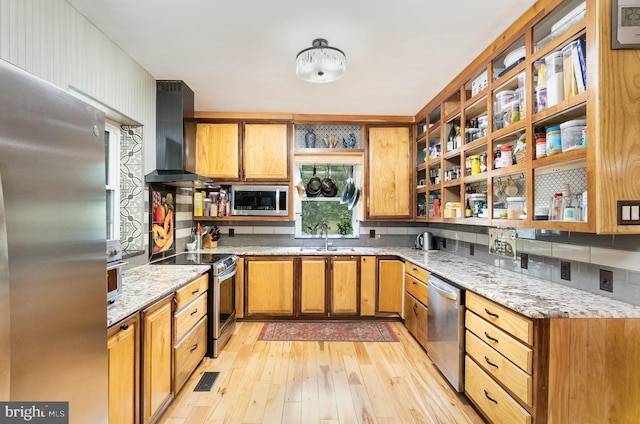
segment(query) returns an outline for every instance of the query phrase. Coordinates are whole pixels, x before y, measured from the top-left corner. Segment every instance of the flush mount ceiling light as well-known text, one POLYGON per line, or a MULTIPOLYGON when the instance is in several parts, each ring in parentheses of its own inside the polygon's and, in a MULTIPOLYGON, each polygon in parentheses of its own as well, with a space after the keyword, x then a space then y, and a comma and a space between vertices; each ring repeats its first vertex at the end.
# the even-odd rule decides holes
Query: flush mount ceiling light
POLYGON ((344 74, 346 66, 346 55, 340 50, 333 47, 329 47, 327 40, 318 38, 312 42, 312 47, 303 50, 296 56, 296 74, 302 79, 309 82, 323 83, 337 80, 344 74))

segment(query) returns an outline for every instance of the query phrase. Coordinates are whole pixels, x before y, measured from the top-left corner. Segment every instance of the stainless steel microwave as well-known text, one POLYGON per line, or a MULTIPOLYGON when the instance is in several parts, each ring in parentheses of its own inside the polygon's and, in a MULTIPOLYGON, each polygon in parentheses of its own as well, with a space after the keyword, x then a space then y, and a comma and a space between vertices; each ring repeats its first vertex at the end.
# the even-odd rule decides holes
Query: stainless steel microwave
POLYGON ((253 185, 236 185, 231 187, 231 215, 240 216, 289 216, 289 186, 253 185))

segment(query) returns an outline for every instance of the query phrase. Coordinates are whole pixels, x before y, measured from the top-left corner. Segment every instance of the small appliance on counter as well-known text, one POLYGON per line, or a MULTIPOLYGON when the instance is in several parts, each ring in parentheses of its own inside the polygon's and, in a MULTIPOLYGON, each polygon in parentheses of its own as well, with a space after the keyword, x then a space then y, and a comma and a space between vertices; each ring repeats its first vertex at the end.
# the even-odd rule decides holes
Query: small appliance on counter
POLYGON ((129 262, 123 262, 122 257, 122 246, 119 240, 107 240, 106 249, 106 263, 107 283, 107 303, 110 304, 114 303, 117 298, 121 296, 122 292, 122 268, 129 262))
POLYGON ((418 249, 425 251, 428 251, 433 249, 433 238, 431 233, 429 232, 424 232, 420 234, 416 237, 415 244, 415 248, 418 249))

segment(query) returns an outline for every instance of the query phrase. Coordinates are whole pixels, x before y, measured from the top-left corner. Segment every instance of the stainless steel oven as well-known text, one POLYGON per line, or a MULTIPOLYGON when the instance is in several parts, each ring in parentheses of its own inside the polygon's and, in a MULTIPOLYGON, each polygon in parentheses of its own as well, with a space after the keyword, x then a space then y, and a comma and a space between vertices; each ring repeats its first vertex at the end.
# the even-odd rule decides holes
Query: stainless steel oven
POLYGON ((127 263, 122 261, 122 247, 119 240, 108 240, 106 248, 106 279, 107 299, 107 303, 110 304, 114 303, 117 298, 121 296, 122 292, 122 269, 127 263))
POLYGON ((218 274, 214 268, 213 275, 213 303, 212 307, 213 315, 213 323, 212 327, 213 335, 212 340, 213 344, 212 349, 214 359, 227 343, 235 330, 236 322, 236 312, 235 308, 236 302, 236 263, 238 258, 234 257, 234 263, 218 274))

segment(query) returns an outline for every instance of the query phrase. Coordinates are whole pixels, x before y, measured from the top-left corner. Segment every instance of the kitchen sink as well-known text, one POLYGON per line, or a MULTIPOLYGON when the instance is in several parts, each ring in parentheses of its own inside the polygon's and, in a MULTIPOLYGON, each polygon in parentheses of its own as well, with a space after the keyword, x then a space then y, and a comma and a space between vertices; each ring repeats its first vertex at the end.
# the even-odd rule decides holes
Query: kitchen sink
POLYGON ((300 250, 302 252, 355 252, 355 248, 349 247, 336 247, 330 246, 329 248, 319 247, 301 247, 300 250))

